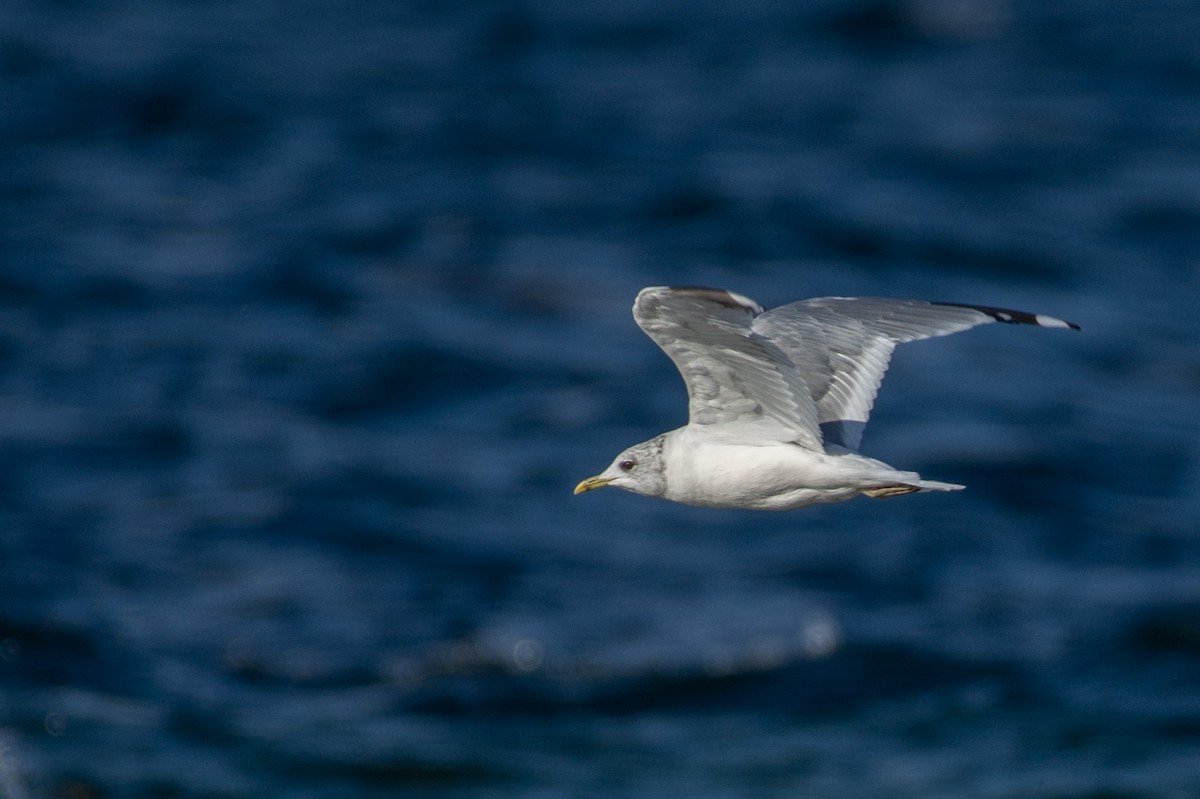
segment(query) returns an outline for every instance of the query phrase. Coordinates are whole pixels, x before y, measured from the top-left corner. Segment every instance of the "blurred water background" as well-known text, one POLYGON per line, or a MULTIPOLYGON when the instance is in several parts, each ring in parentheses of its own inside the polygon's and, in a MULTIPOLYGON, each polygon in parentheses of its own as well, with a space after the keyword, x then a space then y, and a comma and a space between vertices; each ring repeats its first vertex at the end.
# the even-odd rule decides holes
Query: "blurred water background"
POLYGON ((1200 349, 1200 8, 1191 0, 843 0, 322 2, 318 0, 6 0, 0 25, 0 798, 118 797, 1192 797, 1200 795, 1200 349), (1079 321, 1082 334, 998 327, 900 348, 863 444, 869 454, 969 490, 770 514, 689 509, 613 491, 570 496, 622 447, 683 423, 684 393, 673 368, 628 316, 637 289, 671 282, 732 288, 769 305, 826 294, 912 297, 1018 307, 1079 321))

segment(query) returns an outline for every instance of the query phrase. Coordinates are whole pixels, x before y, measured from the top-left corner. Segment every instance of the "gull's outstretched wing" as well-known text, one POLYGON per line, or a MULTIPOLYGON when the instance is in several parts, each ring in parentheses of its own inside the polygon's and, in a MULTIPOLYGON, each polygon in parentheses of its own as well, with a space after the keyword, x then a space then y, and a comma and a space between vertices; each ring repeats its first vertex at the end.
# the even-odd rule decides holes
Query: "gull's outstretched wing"
POLYGON ((818 298, 786 304, 755 317, 751 331, 770 340, 787 355, 811 390, 825 441, 856 450, 895 344, 953 333, 984 324, 999 322, 1077 329, 1077 325, 1043 315, 991 307, 876 298, 818 298))
POLYGON ((632 312, 637 323, 671 358, 684 379, 689 394, 689 424, 744 443, 790 441, 818 451, 822 449, 817 410, 811 390, 783 352, 772 341, 752 330, 752 324, 763 309, 750 299, 728 291, 694 287, 650 287, 639 292, 632 312))

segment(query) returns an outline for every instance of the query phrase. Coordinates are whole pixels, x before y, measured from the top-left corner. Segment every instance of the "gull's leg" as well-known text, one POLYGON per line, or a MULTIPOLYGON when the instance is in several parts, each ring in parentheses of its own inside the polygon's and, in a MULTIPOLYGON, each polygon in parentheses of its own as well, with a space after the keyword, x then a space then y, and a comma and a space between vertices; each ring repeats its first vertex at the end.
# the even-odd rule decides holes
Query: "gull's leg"
POLYGON ((863 489, 861 493, 872 498, 888 498, 921 491, 920 487, 911 485, 901 484, 895 484, 863 489))

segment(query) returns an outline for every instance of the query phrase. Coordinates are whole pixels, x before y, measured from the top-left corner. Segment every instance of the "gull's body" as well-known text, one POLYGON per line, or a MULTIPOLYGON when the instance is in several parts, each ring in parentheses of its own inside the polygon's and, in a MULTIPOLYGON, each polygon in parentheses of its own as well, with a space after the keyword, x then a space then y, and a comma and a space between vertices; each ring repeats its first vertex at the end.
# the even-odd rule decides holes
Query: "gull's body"
POLYGON ((957 490, 964 486, 922 479, 916 472, 899 470, 855 451, 895 344, 956 332, 993 321, 1078 329, 1075 325, 1051 317, 989 307, 868 298, 823 298, 793 303, 768 311, 742 295, 716 289, 652 287, 638 293, 633 314, 640 327, 672 358, 688 386, 689 424, 624 450, 603 473, 579 483, 576 493, 607 485, 691 505, 779 510, 845 500, 860 495, 880 497, 930 490, 957 490))
POLYGON ((837 455, 818 452, 794 444, 770 446, 724 442, 686 426, 662 435, 664 473, 668 476, 663 498, 690 505, 776 510, 789 509, 812 504, 836 502, 852 498, 865 489, 909 483, 947 490, 961 487, 921 480, 916 473, 898 471, 884 463, 849 451, 837 455))

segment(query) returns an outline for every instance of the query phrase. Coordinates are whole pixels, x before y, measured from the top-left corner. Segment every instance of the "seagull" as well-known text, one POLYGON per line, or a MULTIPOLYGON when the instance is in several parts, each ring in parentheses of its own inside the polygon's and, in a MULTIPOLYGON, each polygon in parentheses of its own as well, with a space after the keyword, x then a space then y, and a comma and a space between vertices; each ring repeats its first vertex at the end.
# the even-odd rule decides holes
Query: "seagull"
POLYGON ((1050 316, 987 306, 878 298, 825 297, 794 302, 766 311, 752 299, 728 290, 688 286, 644 288, 637 296, 632 313, 638 325, 673 361, 688 388, 689 423, 623 450, 604 471, 577 484, 575 495, 607 485, 688 505, 785 511, 814 504, 840 502, 860 495, 883 499, 915 492, 961 490, 962 485, 923 479, 917 472, 903 471, 857 452, 862 434, 895 344, 944 335, 996 322, 1078 330, 1080 326, 1050 316))

